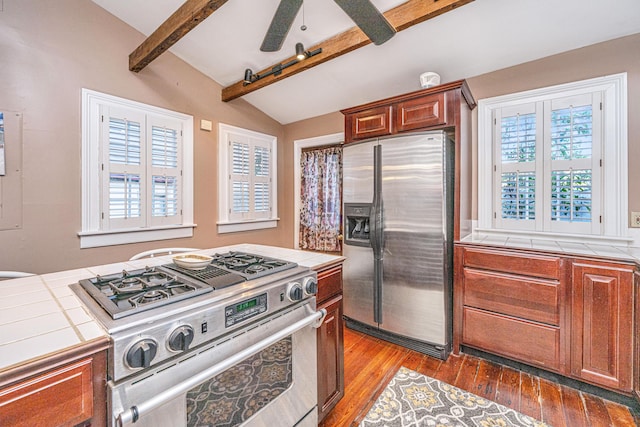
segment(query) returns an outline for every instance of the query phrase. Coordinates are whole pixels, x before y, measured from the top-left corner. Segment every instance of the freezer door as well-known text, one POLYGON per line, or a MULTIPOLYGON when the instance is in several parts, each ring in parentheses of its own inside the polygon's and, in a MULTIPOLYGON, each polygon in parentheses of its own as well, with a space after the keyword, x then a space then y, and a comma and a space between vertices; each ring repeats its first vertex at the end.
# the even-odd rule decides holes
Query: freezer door
MULTIPOLYGON (((345 316, 369 325, 375 326, 373 313, 374 269, 373 253, 371 247, 351 245, 346 240, 343 249, 343 254, 346 258, 343 269, 343 304, 345 316)), ((373 153, 376 143, 371 142, 356 144, 347 144, 343 150, 343 199, 345 206, 352 204, 366 204, 370 205, 373 199, 373 153)))
POLYGON ((382 303, 382 321, 380 328, 393 333, 443 346, 447 340, 445 290, 446 286, 445 267, 445 246, 447 231, 447 221, 452 221, 453 212, 445 210, 445 189, 443 134, 439 133, 411 135, 382 141, 382 195, 384 202, 384 237, 382 303))

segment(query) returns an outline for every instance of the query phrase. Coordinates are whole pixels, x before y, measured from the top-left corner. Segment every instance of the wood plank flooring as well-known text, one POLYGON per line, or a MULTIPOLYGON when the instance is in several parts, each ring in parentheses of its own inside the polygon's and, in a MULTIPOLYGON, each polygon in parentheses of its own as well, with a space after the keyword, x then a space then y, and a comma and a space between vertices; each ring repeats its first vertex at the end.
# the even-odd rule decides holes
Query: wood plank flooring
POLYGON ((344 328, 345 352, 345 396, 318 426, 321 427, 356 427, 401 365, 474 393, 546 422, 555 427, 589 427, 612 426, 617 427, 638 426, 638 420, 627 407, 523 372, 469 355, 451 356, 446 362, 349 329, 344 328))

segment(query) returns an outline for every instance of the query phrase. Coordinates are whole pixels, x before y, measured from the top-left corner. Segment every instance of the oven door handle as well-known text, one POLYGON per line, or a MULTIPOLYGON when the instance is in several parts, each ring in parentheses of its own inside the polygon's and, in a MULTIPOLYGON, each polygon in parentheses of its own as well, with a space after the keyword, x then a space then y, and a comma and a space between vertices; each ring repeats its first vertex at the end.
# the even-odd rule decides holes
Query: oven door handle
POLYGON ((183 382, 173 387, 158 394, 152 398, 128 409, 119 414, 116 418, 116 424, 120 427, 130 423, 134 423, 142 416, 148 412, 158 408, 203 382, 215 376, 245 359, 259 352, 303 328, 311 324, 316 328, 320 327, 327 314, 326 309, 320 309, 312 314, 294 323, 259 342, 254 344, 213 366, 205 370, 183 382))

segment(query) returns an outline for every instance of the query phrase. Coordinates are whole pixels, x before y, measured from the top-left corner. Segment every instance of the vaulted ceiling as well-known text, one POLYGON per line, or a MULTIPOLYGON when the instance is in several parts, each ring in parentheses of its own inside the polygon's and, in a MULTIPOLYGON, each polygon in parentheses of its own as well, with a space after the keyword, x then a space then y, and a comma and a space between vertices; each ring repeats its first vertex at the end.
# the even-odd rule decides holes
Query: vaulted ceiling
MULTIPOLYGON (((617 0, 611 4, 594 0, 439 0, 371 0, 399 32, 387 42, 378 46, 363 41, 359 30, 353 31, 354 23, 333 0, 305 0, 280 51, 270 53, 260 52, 260 46, 280 0, 189 0, 202 12, 197 25, 187 24, 173 35, 177 42, 169 42, 169 50, 223 86, 222 98, 227 101, 240 96, 279 122, 285 124, 331 112, 377 99, 419 89, 419 75, 426 71, 437 72, 445 82, 469 77, 603 41, 640 32, 640 0, 617 0), (323 53, 294 65, 277 77, 272 76, 246 86, 241 83, 246 67, 257 73, 293 59, 296 42, 302 42, 306 48, 323 47, 323 53), (415 24, 415 14, 424 15, 424 22, 415 24), (345 54, 335 55, 341 49, 345 54)), ((148 37, 185 3, 178 0, 92 0, 148 37)), ((154 45, 153 35, 133 57, 144 76, 145 67, 153 67, 153 56, 144 50, 154 45)))

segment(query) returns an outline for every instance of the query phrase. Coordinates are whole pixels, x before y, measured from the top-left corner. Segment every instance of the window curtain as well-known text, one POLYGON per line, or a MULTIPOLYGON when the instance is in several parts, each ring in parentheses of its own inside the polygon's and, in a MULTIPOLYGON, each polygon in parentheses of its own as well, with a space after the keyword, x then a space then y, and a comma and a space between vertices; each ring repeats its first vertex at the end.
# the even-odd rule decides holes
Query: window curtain
POLYGON ((302 249, 331 252, 341 252, 341 242, 339 238, 341 226, 341 194, 342 162, 342 146, 336 146, 301 152, 301 199, 299 247, 302 249))

